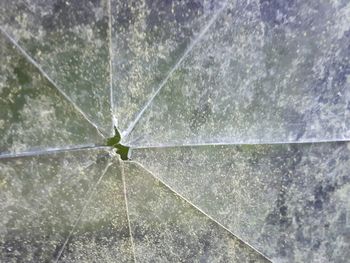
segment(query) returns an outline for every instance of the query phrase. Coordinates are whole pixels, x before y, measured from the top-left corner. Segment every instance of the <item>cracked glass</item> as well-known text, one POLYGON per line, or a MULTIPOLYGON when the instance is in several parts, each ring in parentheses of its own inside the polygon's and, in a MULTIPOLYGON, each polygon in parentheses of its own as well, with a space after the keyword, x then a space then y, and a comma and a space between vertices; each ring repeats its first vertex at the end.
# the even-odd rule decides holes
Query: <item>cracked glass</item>
POLYGON ((350 247, 350 7, 349 1, 209 0, 86 0, 17 0, 0 2, 0 262, 319 262, 348 262, 350 247))

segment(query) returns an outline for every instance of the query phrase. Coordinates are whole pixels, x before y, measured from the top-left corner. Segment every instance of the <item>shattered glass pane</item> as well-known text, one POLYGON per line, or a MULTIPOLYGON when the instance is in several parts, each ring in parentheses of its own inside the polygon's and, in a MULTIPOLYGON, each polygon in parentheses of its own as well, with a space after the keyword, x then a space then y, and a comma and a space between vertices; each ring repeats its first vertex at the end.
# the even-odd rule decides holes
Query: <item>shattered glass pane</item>
POLYGON ((0 262, 155 262, 328 262, 347 263, 350 253, 350 1, 256 0, 245 1, 225 0, 2 0, 0 7, 0 262))
POLYGON ((22 48, 47 75, 57 88, 69 98, 87 117, 93 123, 98 126, 101 132, 109 137, 113 135, 111 118, 110 99, 108 21, 107 5, 105 1, 41 0, 16 0, 12 1, 0 1, 0 21, 2 29, 22 48))
POLYGON ((13 153, 34 150, 41 150, 51 148, 58 148, 82 145, 93 145, 97 143, 101 143, 103 139, 96 129, 80 114, 73 107, 52 85, 40 72, 23 57, 15 46, 4 36, 0 34, 0 43, 1 47, 0 54, 1 59, 0 70, 0 154, 13 153))
POLYGON ((135 250, 135 256, 137 261, 142 262, 270 262, 250 247, 242 242, 226 230, 196 209, 161 183, 148 172, 141 167, 134 163, 127 163, 125 166, 125 173, 128 203, 131 228, 135 250))
POLYGON ((335 142, 333 143, 266 145, 172 147, 164 148, 133 149, 131 159, 140 163, 162 181, 230 230, 234 234, 276 262, 347 262, 350 255, 350 244, 349 240, 350 230, 350 142, 335 142))
POLYGON ((111 168, 111 157, 106 149, 93 149, 18 158, 0 159, 0 212, 1 216, 0 227, 0 243, 2 251, 0 257, 0 262, 48 262, 61 258, 65 262, 88 260, 92 261, 96 257, 101 261, 113 258, 119 257, 121 262, 130 259, 130 249, 129 234, 119 165, 115 164, 111 168))
POLYGON ((164 87, 150 104, 136 125, 129 138, 124 138, 124 143, 136 147, 174 145, 213 144, 218 143, 222 144, 302 142, 346 140, 350 138, 350 48, 350 3, 321 1, 231 1, 208 31, 192 50, 170 77, 164 87))
POLYGON ((122 134, 126 135, 132 127, 134 122, 139 118, 138 114, 171 73, 174 68, 188 53, 192 49, 194 41, 207 31, 207 24, 211 24, 223 6, 223 0, 214 1, 210 0, 196 1, 191 0, 179 1, 166 1, 160 0, 148 1, 111 0, 112 38, 112 57, 114 97, 114 111, 117 121, 116 125, 122 134))

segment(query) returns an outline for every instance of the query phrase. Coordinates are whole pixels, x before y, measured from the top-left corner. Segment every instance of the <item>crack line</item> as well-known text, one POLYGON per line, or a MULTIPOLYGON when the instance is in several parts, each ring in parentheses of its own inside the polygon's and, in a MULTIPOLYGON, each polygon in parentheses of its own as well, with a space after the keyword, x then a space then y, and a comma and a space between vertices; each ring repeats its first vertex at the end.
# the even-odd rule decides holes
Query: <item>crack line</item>
POLYGON ((123 186, 123 190, 125 202, 126 211, 128 224, 130 239, 132 249, 133 257, 133 261, 136 262, 136 255, 134 241, 131 228, 131 224, 129 215, 129 211, 128 204, 127 195, 126 191, 127 191, 126 187, 126 183, 124 169, 123 160, 122 162, 119 157, 119 160, 119 161, 121 165, 122 175, 123 186))
POLYGON ((143 169, 149 173, 154 179, 158 181, 166 187, 176 195, 182 199, 186 202, 192 207, 198 211, 212 221, 225 230, 244 244, 251 248, 253 250, 264 258, 272 263, 273 262, 271 259, 256 248, 245 241, 240 237, 227 228, 222 224, 209 215, 182 195, 180 194, 162 180, 155 175, 149 170, 141 164, 135 161, 127 161, 127 162, 135 164, 143 169))
POLYGON ((128 136, 134 128, 137 123, 143 114, 148 108, 150 106, 154 99, 159 93, 166 84, 175 71, 177 70, 184 60, 197 44, 204 36, 212 25, 214 24, 221 13, 225 8, 227 6, 227 2, 225 2, 222 6, 209 21, 190 44, 188 47, 176 63, 171 69, 166 76, 159 85, 157 89, 152 95, 135 118, 130 124, 126 130, 122 132, 122 140, 128 136))
POLYGON ((84 145, 76 145, 58 148, 47 148, 42 150, 38 150, 26 151, 15 153, 0 153, 0 160, 14 158, 27 157, 45 155, 60 153, 65 152, 70 152, 82 150, 97 149, 104 149, 108 150, 112 149, 112 148, 108 146, 91 144, 88 144, 84 145))
POLYGON ((114 99, 113 80, 113 56, 114 58, 113 52, 113 48, 112 43, 113 45, 112 38, 112 13, 111 0, 108 0, 108 24, 109 30, 108 28, 109 48, 109 76, 110 96, 110 107, 112 119, 112 131, 114 126, 116 126, 117 122, 115 117, 114 114, 114 99))
POLYGON ((57 263, 59 260, 64 250, 77 226, 86 210, 91 200, 95 193, 98 186, 102 180, 108 169, 111 165, 113 163, 109 162, 106 166, 104 170, 103 169, 102 174, 100 177, 91 189, 90 189, 88 195, 87 193, 87 198, 85 201, 84 207, 83 208, 80 213, 76 219, 74 224, 66 239, 59 252, 54 262, 57 263))
MULTIPOLYGON (((248 145, 246 146, 263 145, 275 145, 298 144, 312 144, 327 143, 350 142, 350 138, 346 138, 348 139, 332 139, 326 140, 328 139, 322 140, 309 140, 293 141, 287 142, 289 141, 277 141, 253 142, 248 142, 250 141, 242 142, 237 142, 229 143, 231 142, 226 143, 222 143, 218 142, 218 143, 213 142, 203 143, 175 144, 177 143, 171 144, 153 145, 149 145, 139 146, 135 145, 135 146, 130 143, 125 144, 126 146, 130 148, 130 153, 131 151, 133 149, 137 149, 160 148, 169 148, 192 147, 197 147, 214 146, 212 147, 219 146, 241 146, 248 145)), ((130 154, 130 158, 131 158, 131 154, 130 154)))
POLYGON ((90 120, 88 116, 81 110, 65 92, 57 85, 41 67, 17 42, 17 41, 10 36, 3 28, 4 27, 0 26, 0 30, 3 35, 13 44, 32 65, 48 80, 50 84, 54 86, 59 93, 73 106, 75 110, 81 114, 85 120, 93 126, 97 131, 100 136, 104 139, 105 139, 105 137, 94 122, 90 120))

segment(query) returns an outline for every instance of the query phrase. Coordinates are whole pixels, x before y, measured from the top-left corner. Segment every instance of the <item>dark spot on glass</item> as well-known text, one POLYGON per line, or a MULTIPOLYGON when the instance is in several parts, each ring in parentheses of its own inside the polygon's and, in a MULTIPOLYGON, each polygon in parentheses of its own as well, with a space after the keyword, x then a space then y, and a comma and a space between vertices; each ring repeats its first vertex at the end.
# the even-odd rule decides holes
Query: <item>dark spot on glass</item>
POLYGON ((321 244, 322 243, 318 240, 316 240, 314 246, 313 244, 313 249, 318 250, 316 249, 320 249, 319 248, 321 244))
POLYGON ((314 205, 316 209, 322 208, 322 203, 327 202, 329 202, 330 196, 330 194, 334 192, 335 191, 335 187, 333 185, 324 183, 324 185, 320 185, 315 188, 314 193, 315 200, 316 200, 314 205))
POLYGON ((120 144, 121 136, 118 130, 115 127, 115 136, 107 139, 107 143, 105 144, 108 146, 114 147, 116 149, 116 153, 119 155, 122 160, 127 160, 130 158, 128 157, 129 151, 129 147, 120 144))
POLYGON ((322 210, 323 206, 323 204, 321 200, 316 200, 314 203, 314 208, 317 210, 322 210))
POLYGON ((280 208, 280 212, 281 216, 286 216, 287 214, 287 210, 289 209, 285 206, 281 206, 280 208))

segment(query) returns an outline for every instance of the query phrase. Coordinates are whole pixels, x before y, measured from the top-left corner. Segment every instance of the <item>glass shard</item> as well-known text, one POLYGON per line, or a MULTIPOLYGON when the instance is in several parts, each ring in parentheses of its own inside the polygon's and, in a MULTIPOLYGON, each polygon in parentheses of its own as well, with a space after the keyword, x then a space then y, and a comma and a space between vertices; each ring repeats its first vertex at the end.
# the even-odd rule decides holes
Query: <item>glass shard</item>
POLYGON ((267 145, 174 147, 163 148, 133 149, 131 159, 140 163, 162 181, 231 231, 244 241, 256 248, 275 262, 347 262, 350 255, 350 217, 350 142, 336 142, 332 143, 267 145))
POLYGON ((114 112, 117 121, 116 125, 124 136, 132 126, 139 113, 160 87, 162 83, 193 47, 193 42, 198 41, 202 32, 220 10, 223 5, 224 0, 214 1, 210 0, 198 1, 189 0, 181 1, 145 1, 111 0, 112 35, 111 42, 112 58, 114 112))
POLYGON ((0 41, 1 49, 0 54, 2 61, 0 69, 0 155, 8 153, 16 153, 26 151, 49 149, 66 148, 72 146, 101 144, 103 141, 102 137, 94 127, 80 115, 68 101, 44 78, 40 72, 21 55, 16 47, 2 35, 0 33, 0 41))
MULTIPOLYGON (((0 262, 49 262, 57 260, 65 243, 66 245, 62 255, 68 261, 73 261, 79 257, 88 259, 92 258, 97 249, 105 250, 114 246, 105 256, 118 254, 122 250, 127 251, 125 232, 125 205, 120 198, 120 171, 116 168, 103 175, 103 171, 107 169, 111 161, 111 157, 107 148, 97 150, 84 150, 19 158, 0 159, 0 244, 2 251, 0 255, 0 262), (112 234, 103 231, 114 229, 120 240, 114 240, 110 238, 112 234), (111 179, 112 175, 117 178, 114 183, 111 179), (115 193, 114 202, 109 202, 115 193), (94 194, 95 191, 105 191, 94 194), (85 249, 85 253, 79 253, 85 249), (116 212, 113 216, 111 211, 116 212)), ((128 254, 122 251, 124 257, 128 254)))
POLYGON ((0 21, 2 29, 8 33, 14 41, 18 43, 23 49, 47 75, 52 81, 60 92, 69 98, 106 137, 110 137, 113 133, 111 117, 109 69, 108 13, 105 1, 86 1, 80 2, 69 0, 17 0, 13 1, 1 1, 0 8, 1 17, 0 21))
POLYGON ((127 220, 125 200, 121 171, 121 164, 116 160, 113 164, 106 169, 104 174, 91 197, 90 201, 75 228, 71 233, 69 240, 67 238, 67 244, 58 262, 117 262, 133 262, 133 252, 131 242, 130 233, 127 220))
POLYGON ((350 39, 350 5, 323 1, 256 1, 242 2, 232 1, 219 16, 217 21, 173 74, 136 125, 129 138, 124 139, 123 143, 134 147, 212 144, 225 144, 305 142, 346 140, 350 139, 350 50, 348 46, 350 39))
POLYGON ((17 261, 38 262, 46 262, 54 258, 56 251, 57 253, 82 210, 91 190, 99 179, 101 172, 109 163, 109 158, 102 157, 109 154, 104 150, 88 150, 46 155, 42 155, 22 158, 1 159, 0 163, 1 169, 1 199, 1 245, 2 249, 1 262, 17 261))
POLYGON ((145 262, 270 262, 234 236, 226 230, 193 207, 157 180, 148 172, 135 163, 126 162, 125 165, 125 172, 128 204, 131 229, 135 246, 136 261, 145 262))

